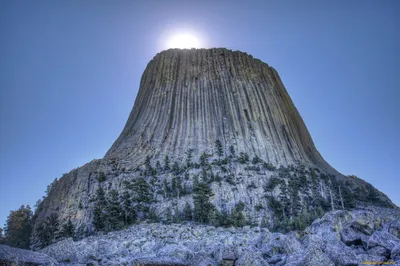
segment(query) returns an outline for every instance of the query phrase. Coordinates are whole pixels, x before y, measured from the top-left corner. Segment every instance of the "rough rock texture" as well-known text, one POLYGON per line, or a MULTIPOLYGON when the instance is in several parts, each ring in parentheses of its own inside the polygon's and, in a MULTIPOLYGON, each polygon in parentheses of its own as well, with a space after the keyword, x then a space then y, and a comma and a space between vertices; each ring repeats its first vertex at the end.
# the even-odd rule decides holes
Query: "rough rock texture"
MULTIPOLYGON (((257 227, 231 228, 218 228, 211 226, 201 226, 189 224, 174 224, 170 225, 141 223, 125 230, 91 236, 75 242, 70 239, 59 242, 39 251, 52 257, 64 265, 128 265, 147 266, 151 265, 202 266, 214 265, 235 266, 273 265, 308 266, 331 265, 362 265, 366 262, 381 262, 392 263, 400 261, 400 239, 388 232, 388 225, 394 223, 400 219, 400 214, 399 210, 388 212, 383 208, 360 209, 352 211, 334 211, 328 213, 316 221, 304 231, 297 231, 284 234, 270 232, 266 229, 257 227), (377 242, 380 246, 368 247, 363 246, 361 242, 356 242, 348 246, 341 240, 341 234, 355 223, 364 223, 372 228, 381 215, 387 218, 368 237, 368 242, 377 242), (360 220, 360 217, 371 217, 367 220, 360 220), (376 241, 376 234, 380 234, 380 240, 376 241), (391 241, 397 242, 394 246, 391 241)), ((364 235, 361 231, 353 229, 357 234, 364 235)))
POLYGON ((58 264, 56 260, 45 254, 17 248, 10 247, 5 245, 0 245, 0 265, 4 266, 13 265, 11 266, 36 265, 43 265, 50 266, 58 264))
MULTIPOLYGON (((58 214, 61 224, 70 219, 76 227, 79 238, 93 233, 93 201, 96 190, 101 187, 107 192, 113 188, 121 194, 124 192, 124 182, 143 176, 151 185, 154 204, 151 206, 159 217, 163 218, 167 209, 177 207, 180 212, 187 202, 193 207, 193 177, 202 174, 200 167, 184 168, 187 152, 192 149, 192 161, 198 163, 201 154, 205 152, 209 164, 206 175, 220 176, 223 180, 209 184, 215 195, 210 200, 217 210, 229 213, 240 201, 245 203, 245 218, 260 226, 264 220, 271 225, 276 214, 269 208, 270 198, 281 199, 293 179, 300 185, 297 202, 305 208, 310 206, 315 214, 317 207, 316 202, 319 197, 340 210, 340 192, 352 195, 354 201, 384 205, 390 208, 394 206, 388 198, 361 179, 343 176, 326 163, 316 149, 304 123, 277 74, 273 68, 245 53, 219 48, 217 49, 167 50, 156 55, 144 71, 135 104, 123 131, 102 160, 93 161, 64 175, 54 186, 35 214, 36 227, 52 213, 58 214), (147 156, 151 157, 151 163, 154 168, 157 160, 161 162, 167 154, 172 162, 178 162, 182 170, 178 173, 159 169, 154 179, 145 172, 144 160, 147 156), (188 189, 186 194, 174 199, 163 194, 163 182, 171 183, 178 175, 188 189), (216 140, 221 141, 225 164, 220 165, 215 145, 216 140), (266 189, 272 178, 279 176, 280 183, 270 190, 266 189), (239 155, 242 151, 249 156, 249 162, 240 163, 239 155), (250 162, 254 156, 258 156, 259 161, 255 163, 250 162), (332 181, 339 182, 335 189, 332 188, 332 181), (230 149, 231 145, 235 151, 235 156, 230 149)), ((354 227, 367 235, 374 229, 355 224, 354 227)), ((393 227, 395 232, 399 227, 393 227)))

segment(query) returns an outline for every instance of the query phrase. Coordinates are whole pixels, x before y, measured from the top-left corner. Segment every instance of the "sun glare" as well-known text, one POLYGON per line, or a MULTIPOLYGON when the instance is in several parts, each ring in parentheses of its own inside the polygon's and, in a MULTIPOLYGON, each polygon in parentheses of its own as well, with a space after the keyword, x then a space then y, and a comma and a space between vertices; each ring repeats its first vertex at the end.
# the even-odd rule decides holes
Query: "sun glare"
POLYGON ((177 34, 172 36, 171 36, 167 44, 168 48, 178 48, 182 49, 187 48, 198 48, 200 47, 200 43, 199 39, 195 36, 191 34, 177 34))

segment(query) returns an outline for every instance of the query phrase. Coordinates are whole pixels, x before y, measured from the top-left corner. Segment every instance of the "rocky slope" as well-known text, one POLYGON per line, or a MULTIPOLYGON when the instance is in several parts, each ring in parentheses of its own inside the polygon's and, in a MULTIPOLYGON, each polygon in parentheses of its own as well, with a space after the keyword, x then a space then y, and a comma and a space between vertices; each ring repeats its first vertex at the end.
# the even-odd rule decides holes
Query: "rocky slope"
MULTIPOLYGON (((67 239, 47 247, 34 254, 47 254, 41 256, 55 258, 61 265, 126 265, 147 266, 151 265, 202 266, 208 265, 241 266, 288 265, 292 266, 337 265, 362 265, 380 262, 393 265, 400 264, 400 214, 399 210, 372 207, 350 211, 330 211, 303 231, 295 231, 285 234, 271 232, 267 229, 258 227, 230 228, 216 228, 212 226, 201 226, 189 224, 177 224, 167 225, 142 223, 125 230, 96 235, 77 241, 67 239)), ((2 246, 0 246, 0 261, 6 261, 2 255, 2 246)), ((14 254, 17 258, 20 253, 14 254)))
MULTIPOLYGON (((77 229, 77 237, 94 234, 93 213, 96 202, 96 193, 101 187, 107 195, 116 190, 120 197, 125 193, 133 199, 137 193, 128 185, 140 178, 149 186, 149 198, 145 206, 159 220, 166 220, 170 214, 177 217, 188 203, 192 209, 196 181, 205 182, 212 190, 210 201, 218 212, 230 214, 243 202, 243 213, 248 223, 269 228, 279 228, 281 222, 292 223, 306 212, 316 216, 318 212, 340 209, 349 209, 359 206, 378 205, 391 208, 395 207, 386 196, 359 178, 343 176, 331 167, 321 156, 316 149, 306 127, 283 85, 277 73, 273 68, 245 53, 223 49, 198 49, 186 50, 172 49, 158 53, 148 65, 143 75, 135 104, 123 131, 103 159, 93 161, 65 175, 54 184, 49 194, 40 205, 35 215, 35 230, 53 213, 57 214, 61 224, 70 219, 77 229), (165 165, 165 155, 170 159, 170 168, 165 165)), ((149 214, 140 213, 138 219, 149 220, 149 214)))

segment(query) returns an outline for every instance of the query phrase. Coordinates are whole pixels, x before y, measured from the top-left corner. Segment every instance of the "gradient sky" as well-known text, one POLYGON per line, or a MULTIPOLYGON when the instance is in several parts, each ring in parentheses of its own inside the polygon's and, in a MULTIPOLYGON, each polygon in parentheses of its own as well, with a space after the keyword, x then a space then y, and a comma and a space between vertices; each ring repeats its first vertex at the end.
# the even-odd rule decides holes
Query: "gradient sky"
POLYGON ((364 179, 389 196, 396 204, 400 205, 399 151, 400 145, 400 1, 132 1, 5 1, 0 1, 0 224, 1 227, 10 211, 24 204, 32 205, 43 196, 47 185, 55 178, 96 158, 101 158, 122 130, 133 105, 143 70, 154 55, 165 48, 166 35, 172 32, 195 31, 205 47, 224 47, 249 53, 277 69, 288 91, 304 120, 319 151, 327 161, 343 174, 354 174, 364 179))

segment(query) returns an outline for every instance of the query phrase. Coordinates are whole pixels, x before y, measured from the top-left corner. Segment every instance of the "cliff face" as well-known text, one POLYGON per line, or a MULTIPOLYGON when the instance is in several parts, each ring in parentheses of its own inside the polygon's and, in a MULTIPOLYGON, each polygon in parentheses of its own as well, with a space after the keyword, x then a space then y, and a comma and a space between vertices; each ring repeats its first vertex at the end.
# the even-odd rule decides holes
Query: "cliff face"
MULTIPOLYGON (((96 201, 95 192, 101 187, 108 196, 111 190, 117 191, 121 197, 124 193, 133 199, 137 196, 137 191, 131 189, 131 183, 141 178, 149 185, 147 208, 152 210, 152 217, 163 220, 172 215, 178 217, 187 205, 194 208, 193 195, 198 181, 207 183, 213 194, 209 200, 218 212, 230 214, 242 203, 244 217, 253 224, 272 227, 287 219, 291 222, 307 211, 315 216, 318 211, 349 209, 359 205, 377 204, 388 207, 394 206, 387 197, 359 178, 342 176, 323 159, 316 149, 306 127, 283 85, 276 71, 271 67, 247 54, 223 49, 198 49, 186 50, 173 49, 158 53, 148 65, 143 75, 135 104, 123 131, 103 159, 93 161, 65 175, 58 181, 39 207, 35 215, 35 228, 44 222, 50 214, 57 213, 61 224, 70 219, 76 227, 78 236, 94 233, 93 212, 96 201), (168 155, 171 167, 165 167, 164 159, 168 155), (219 152, 216 141, 221 143, 219 152)), ((138 220, 150 218, 149 214, 139 213, 138 220)))
POLYGON ((230 146, 236 147, 238 152, 245 152, 251 155, 257 155, 262 159, 275 165, 303 164, 321 167, 332 172, 335 172, 323 159, 316 149, 306 127, 283 85, 278 74, 273 68, 245 53, 232 51, 225 49, 196 49, 188 50, 173 49, 158 53, 148 65, 143 75, 135 104, 123 131, 104 158, 131 159, 142 162, 147 155, 159 159, 168 154, 172 159, 181 160, 188 149, 193 149, 194 158, 204 152, 215 154, 214 144, 217 139, 221 141, 227 154, 230 146))

